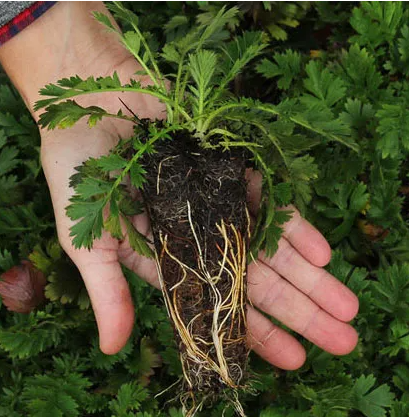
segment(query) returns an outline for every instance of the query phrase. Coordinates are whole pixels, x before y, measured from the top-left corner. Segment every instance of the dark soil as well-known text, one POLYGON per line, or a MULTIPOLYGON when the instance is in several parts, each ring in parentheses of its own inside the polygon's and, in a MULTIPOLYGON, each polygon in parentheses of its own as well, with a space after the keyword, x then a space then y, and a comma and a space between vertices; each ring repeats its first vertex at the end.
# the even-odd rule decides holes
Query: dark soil
POLYGON ((145 158, 144 165, 148 172, 147 181, 144 187, 144 199, 150 216, 159 268, 163 278, 163 289, 168 297, 168 307, 178 312, 181 322, 185 325, 197 348, 214 363, 221 364, 214 343, 216 288, 224 302, 218 317, 218 323, 223 323, 217 334, 221 337, 223 354, 229 379, 212 369, 203 357, 193 357, 173 320, 186 381, 190 392, 202 392, 211 396, 227 386, 238 388, 244 380, 248 353, 245 318, 246 306, 245 262, 248 243, 248 216, 246 205, 245 163, 241 155, 228 152, 205 150, 198 146, 197 140, 190 137, 189 133, 178 131, 173 141, 166 141, 155 147, 158 152, 145 158), (235 277, 225 259, 232 260, 236 258, 243 266, 242 277, 236 296, 239 306, 233 312, 228 308, 234 296, 232 290, 235 277), (207 271, 209 277, 218 277, 213 288, 203 277, 203 271, 207 271), (226 232, 223 237, 220 227, 224 222, 226 232), (227 248, 226 235, 231 245, 227 248))

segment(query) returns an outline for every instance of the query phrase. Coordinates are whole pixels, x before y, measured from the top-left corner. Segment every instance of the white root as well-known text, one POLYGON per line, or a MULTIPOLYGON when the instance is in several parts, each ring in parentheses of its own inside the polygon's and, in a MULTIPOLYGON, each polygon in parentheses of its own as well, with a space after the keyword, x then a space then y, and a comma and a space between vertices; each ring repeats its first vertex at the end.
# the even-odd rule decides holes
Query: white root
MULTIPOLYGON (((236 335, 236 339, 232 339, 233 325, 241 326, 246 324, 245 301, 246 249, 246 240, 236 228, 234 224, 226 224, 223 219, 216 226, 223 239, 223 248, 217 247, 221 257, 218 263, 218 270, 216 274, 211 274, 206 265, 206 260, 193 222, 190 202, 187 201, 187 216, 197 252, 197 268, 190 267, 181 260, 169 249, 168 236, 160 232, 159 236, 162 247, 162 253, 156 255, 156 263, 161 287, 168 313, 173 322, 185 349, 181 353, 182 368, 185 379, 191 391, 194 387, 187 366, 189 362, 197 365, 196 383, 201 381, 203 371, 212 372, 218 374, 222 382, 236 393, 232 403, 239 415, 244 416, 244 412, 237 397, 237 389, 243 376, 243 371, 239 364, 227 363, 224 353, 224 346, 245 340, 246 335, 236 335), (211 341, 193 334, 193 324, 203 313, 198 314, 187 323, 183 321, 178 308, 178 291, 183 283, 193 276, 210 288, 212 293, 212 314, 211 341), (177 263, 182 273, 181 279, 170 288, 167 288, 162 272, 161 260, 166 256, 177 263), (222 295, 217 286, 222 277, 229 277, 231 284, 228 294, 222 295), (214 347, 216 359, 211 357, 205 347, 214 347), (226 329, 224 325, 231 319, 230 329, 226 329), (235 377, 231 374, 233 370, 235 377)), ((203 401, 196 405, 192 392, 181 400, 186 408, 186 416, 193 417, 202 406, 203 401), (187 407, 189 399, 193 405, 187 407)))

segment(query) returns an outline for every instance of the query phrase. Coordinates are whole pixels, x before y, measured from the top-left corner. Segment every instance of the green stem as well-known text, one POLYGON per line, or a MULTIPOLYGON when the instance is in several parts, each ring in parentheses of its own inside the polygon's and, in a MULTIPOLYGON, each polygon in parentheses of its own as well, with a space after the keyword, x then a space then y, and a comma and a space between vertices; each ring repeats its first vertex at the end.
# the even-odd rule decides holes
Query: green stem
MULTIPOLYGON (((129 20, 133 29, 139 37, 145 49, 145 53, 146 53, 153 67, 157 77, 160 82, 160 86, 166 91, 166 87, 164 81, 164 77, 160 71, 152 52, 145 38, 140 31, 137 25, 131 20, 129 20)), ((144 68, 146 71, 147 66, 139 56, 138 54, 134 55, 138 60, 138 61, 144 68)), ((147 72, 151 74, 150 77, 157 87, 158 83, 149 70, 147 72)), ((126 11, 124 7, 119 3, 121 2, 116 2, 117 7, 118 7, 124 11, 126 11)))
MULTIPOLYGON (((155 97, 165 102, 169 102, 170 98, 160 93, 143 88, 129 87, 124 86, 120 87, 104 88, 100 89, 91 91, 77 90, 73 88, 69 90, 65 93, 60 96, 53 98, 54 99, 45 105, 53 104, 54 102, 64 100, 72 97, 90 94, 106 92, 129 92, 140 93, 150 95, 155 97)), ((36 104, 35 110, 39 110, 41 108, 46 106, 44 105, 40 105, 36 104)), ((37 103, 40 103, 48 99, 41 100, 37 103)))
POLYGON ((121 38, 123 43, 126 47, 132 54, 141 66, 152 81, 157 88, 160 88, 161 86, 158 82, 156 78, 149 68, 142 59, 137 52, 133 50, 133 49, 125 39, 122 35, 121 38))
POLYGON ((103 208, 109 202, 113 193, 123 182, 126 176, 134 162, 135 162, 145 153, 146 149, 155 143, 165 133, 171 132, 171 131, 180 129, 181 126, 173 126, 159 132, 144 144, 136 153, 127 164, 115 181, 112 187, 106 195, 103 202, 103 208))
MULTIPOLYGON (((212 121, 218 116, 222 113, 231 109, 238 108, 246 108, 252 110, 258 110, 278 116, 283 116, 277 110, 272 107, 260 104, 254 105, 250 105, 247 103, 233 103, 221 107, 211 113, 210 113, 202 127, 202 132, 205 132, 209 127, 212 121)), ((357 152, 360 149, 354 144, 350 144, 346 142, 341 138, 335 135, 326 132, 312 126, 306 122, 298 119, 293 116, 286 116, 289 120, 298 125, 308 130, 342 144, 357 152)))
POLYGON ((184 53, 181 57, 178 68, 178 71, 176 79, 174 94, 174 103, 175 107, 174 114, 174 122, 177 123, 179 122, 179 101, 180 95, 179 97, 180 92, 179 91, 180 87, 180 83, 184 64, 185 55, 184 53))
MULTIPOLYGON (((99 93, 110 92, 131 92, 145 94, 155 97, 169 105, 175 102, 167 96, 160 93, 143 88, 127 87, 119 87, 117 88, 106 88, 100 89, 93 91, 86 91, 71 89, 64 94, 58 97, 51 99, 54 100, 43 105, 42 102, 48 99, 42 100, 36 103, 35 109, 36 111, 40 109, 56 102, 83 95, 99 93), (37 104, 40 103, 40 105, 37 104)), ((184 109, 179 106, 179 110, 182 115, 187 119, 185 120, 190 120, 191 118, 184 109)))

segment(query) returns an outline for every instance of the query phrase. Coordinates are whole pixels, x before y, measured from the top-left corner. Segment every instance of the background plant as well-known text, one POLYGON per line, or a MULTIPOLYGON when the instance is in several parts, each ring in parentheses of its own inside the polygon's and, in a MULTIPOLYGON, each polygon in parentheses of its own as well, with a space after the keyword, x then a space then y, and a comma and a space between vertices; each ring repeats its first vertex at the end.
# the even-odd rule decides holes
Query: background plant
MULTIPOLYGON (((329 270, 360 296, 361 310, 355 324, 360 334, 360 342, 355 351, 346 357, 336 358, 305 342, 308 352, 307 362, 300 371, 289 373, 273 370, 258 358, 252 357, 251 366, 260 376, 256 395, 243 399, 249 416, 275 417, 328 416, 404 417, 409 414, 408 237, 407 169, 408 93, 408 12, 405 3, 364 3, 358 4, 313 3, 297 28, 286 30, 288 39, 278 41, 271 37, 262 57, 252 62, 252 70, 237 76, 229 86, 236 93, 279 108, 287 116, 269 122, 271 130, 284 147, 289 159, 287 166, 275 146, 265 147, 274 188, 286 193, 326 235, 335 251, 329 270), (301 127, 299 122, 340 135, 351 145, 322 139, 323 135, 301 127)), ((3 75, 0 90, 0 235, 0 267, 5 271, 27 257, 49 278, 46 288, 47 303, 28 316, 0 310, 0 415, 15 416, 158 416, 179 416, 177 405, 165 403, 173 396, 171 390, 156 399, 153 394, 168 388, 181 374, 170 328, 157 292, 126 271, 134 296, 137 322, 132 339, 121 353, 110 358, 99 352, 96 342, 97 333, 84 289, 78 273, 56 243, 48 194, 38 159, 38 134, 21 101, 3 75)), ((147 38, 152 45, 163 45, 165 41, 182 38, 190 26, 217 13, 217 5, 179 4, 165 7, 153 4, 140 5, 142 16, 153 7, 158 18, 155 24, 145 20, 143 31, 151 31, 147 38), (178 26, 176 17, 186 12, 187 19, 178 26)), ((264 28, 264 24, 243 10, 226 26, 231 34, 264 28)), ((209 412, 218 417, 223 407, 222 403, 209 412)), ((137 3, 130 6, 138 12, 137 3)))

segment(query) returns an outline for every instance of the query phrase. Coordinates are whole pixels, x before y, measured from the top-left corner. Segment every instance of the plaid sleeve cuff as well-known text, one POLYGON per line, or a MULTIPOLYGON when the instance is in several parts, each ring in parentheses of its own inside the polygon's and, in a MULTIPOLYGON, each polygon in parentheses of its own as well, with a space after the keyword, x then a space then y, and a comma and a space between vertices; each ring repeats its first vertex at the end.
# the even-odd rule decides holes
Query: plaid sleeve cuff
POLYGON ((33 4, 27 8, 3 26, 0 29, 0 45, 2 45, 29 25, 44 13, 56 3, 56 1, 38 1, 33 4))

